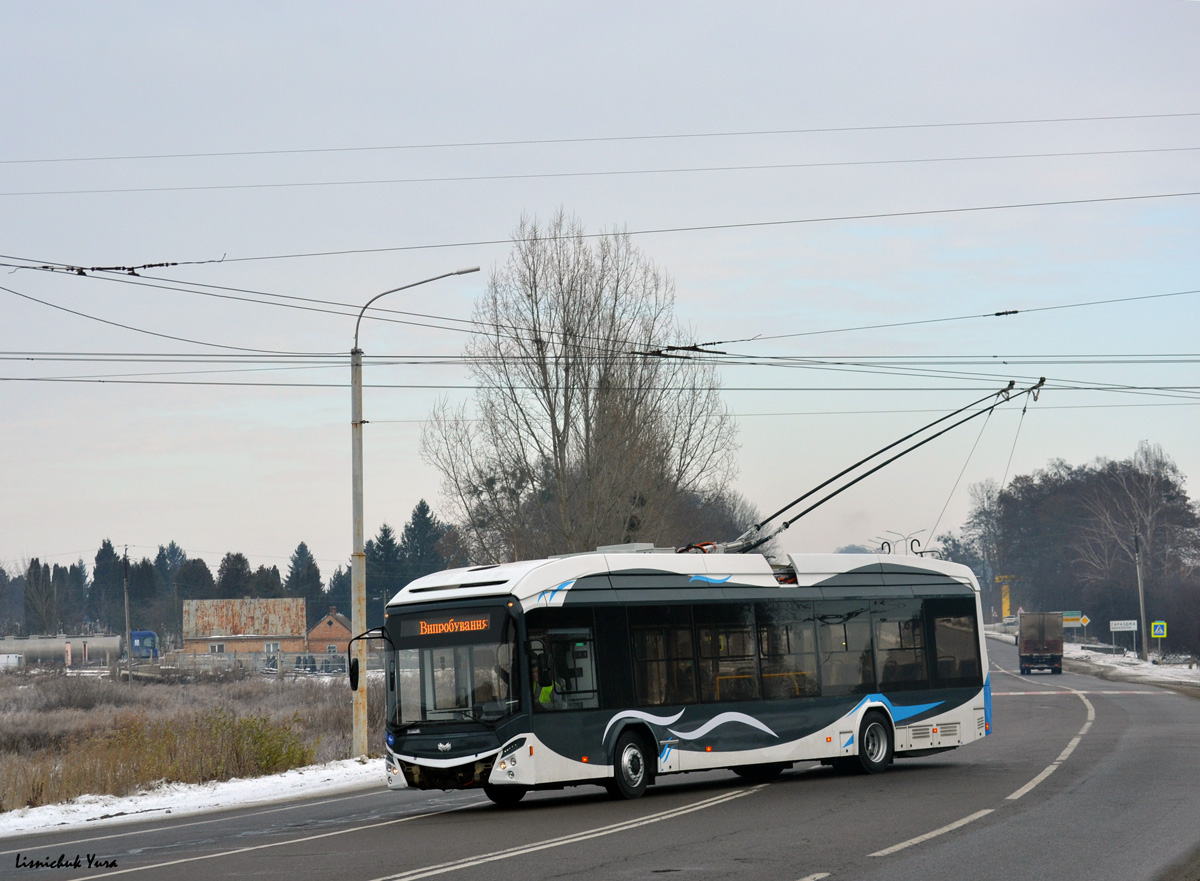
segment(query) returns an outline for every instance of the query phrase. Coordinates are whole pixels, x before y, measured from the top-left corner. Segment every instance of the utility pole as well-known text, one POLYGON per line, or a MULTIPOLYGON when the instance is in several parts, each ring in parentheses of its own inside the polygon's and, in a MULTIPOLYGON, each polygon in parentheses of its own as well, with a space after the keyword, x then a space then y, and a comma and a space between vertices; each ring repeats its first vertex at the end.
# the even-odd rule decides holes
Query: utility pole
POLYGON ((128 554, 126 545, 123 561, 123 573, 125 616, 126 671, 128 683, 132 684, 132 674, 131 670, 132 656, 129 592, 129 573, 128 554))
MULTIPOLYGON (((456 275, 467 274, 480 271, 477 266, 444 274, 388 290, 374 296, 364 304, 356 320, 353 346, 351 350, 352 428, 352 533, 353 547, 351 557, 351 623, 353 634, 360 635, 366 631, 366 560, 365 549, 362 427, 365 423, 362 410, 362 350, 359 346, 359 331, 362 319, 368 307, 383 296, 456 275)), ((352 721, 351 758, 367 754, 367 723, 366 654, 365 643, 361 640, 354 643, 351 649, 351 665, 356 662, 363 678, 363 685, 352 693, 352 721)))
POLYGON ((1134 536, 1135 548, 1135 554, 1140 610, 1140 623, 1141 631, 1139 658, 1144 661, 1148 661, 1147 641, 1148 635, 1144 591, 1142 557, 1141 559, 1139 534, 1135 532, 1134 536))

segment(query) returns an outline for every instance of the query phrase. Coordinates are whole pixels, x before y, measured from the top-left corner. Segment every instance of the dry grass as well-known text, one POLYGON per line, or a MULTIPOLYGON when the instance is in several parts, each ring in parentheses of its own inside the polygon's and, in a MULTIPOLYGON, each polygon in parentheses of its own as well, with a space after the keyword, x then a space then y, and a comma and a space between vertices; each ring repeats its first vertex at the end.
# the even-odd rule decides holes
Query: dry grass
MULTIPOLYGON (((160 782, 198 783, 274 773, 294 767, 348 757, 351 739, 351 694, 343 679, 273 679, 246 677, 126 685, 105 679, 36 672, 0 674, 0 811, 69 800, 87 793, 127 795, 160 782)), ((377 750, 383 735, 383 690, 377 683, 369 688, 369 744, 377 750)))

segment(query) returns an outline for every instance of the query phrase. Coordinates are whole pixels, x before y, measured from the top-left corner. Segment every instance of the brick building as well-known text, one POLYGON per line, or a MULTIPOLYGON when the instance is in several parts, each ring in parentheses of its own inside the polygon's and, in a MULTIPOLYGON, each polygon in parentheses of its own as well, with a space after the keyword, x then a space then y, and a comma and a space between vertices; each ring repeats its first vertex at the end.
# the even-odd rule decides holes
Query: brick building
POLYGON ((331 606, 328 614, 314 625, 307 633, 309 651, 315 653, 346 654, 349 641, 352 637, 351 622, 347 617, 337 612, 335 607, 331 606))

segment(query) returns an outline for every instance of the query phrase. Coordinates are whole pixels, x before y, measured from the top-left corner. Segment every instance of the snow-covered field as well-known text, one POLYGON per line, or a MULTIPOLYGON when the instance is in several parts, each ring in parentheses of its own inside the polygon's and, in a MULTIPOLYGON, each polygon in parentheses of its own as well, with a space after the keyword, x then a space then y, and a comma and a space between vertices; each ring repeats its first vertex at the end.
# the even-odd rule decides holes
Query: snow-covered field
POLYGON ((376 787, 382 790, 385 786, 383 759, 347 760, 302 768, 271 776, 199 785, 169 784, 128 797, 85 796, 68 803, 16 810, 0 813, 0 838, 67 827, 87 828, 145 818, 167 816, 183 816, 232 807, 271 803, 294 797, 317 796, 376 787))

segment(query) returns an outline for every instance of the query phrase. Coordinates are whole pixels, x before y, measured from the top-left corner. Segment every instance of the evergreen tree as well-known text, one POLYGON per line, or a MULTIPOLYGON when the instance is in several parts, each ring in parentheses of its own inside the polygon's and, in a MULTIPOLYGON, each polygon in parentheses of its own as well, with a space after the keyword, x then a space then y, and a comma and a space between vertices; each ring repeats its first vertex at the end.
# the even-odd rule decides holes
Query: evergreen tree
POLYGON ((167 546, 160 545, 154 561, 155 568, 158 572, 164 586, 169 590, 173 590, 175 586, 175 577, 181 565, 187 561, 187 554, 172 540, 167 546))
POLYGON ((29 634, 53 634, 58 632, 58 614, 56 594, 49 565, 40 563, 39 558, 33 558, 27 568, 25 575, 24 610, 26 623, 29 634))
POLYGON ((215 598, 230 599, 239 599, 250 595, 252 572, 249 562, 245 555, 240 553, 229 552, 223 558, 219 567, 215 588, 215 598))
POLYGON ((339 613, 349 617, 351 613, 351 573, 349 567, 344 568, 339 565, 330 577, 328 587, 324 599, 324 605, 335 607, 339 613))
POLYGON ((249 579, 247 595, 257 598, 280 598, 284 596, 283 585, 279 570, 276 566, 267 567, 261 564, 249 579))
POLYGON ((319 567, 304 542, 300 542, 290 560, 289 570, 284 585, 285 595, 303 597, 306 601, 307 624, 310 627, 326 614, 325 599, 319 567))
POLYGON ((180 599, 210 599, 216 597, 215 582, 209 568, 203 559, 196 558, 183 561, 175 575, 176 590, 180 599))
POLYGON ((382 626, 384 609, 387 601, 406 583, 399 545, 394 530, 385 522, 374 540, 366 542, 367 627, 371 628, 382 626))
POLYGON ((88 593, 87 611, 88 617, 100 627, 115 632, 124 632, 123 563, 109 539, 104 539, 94 559, 92 583, 88 593))
POLYGON ((80 633, 83 629, 83 624, 86 618, 87 586, 87 576, 85 563, 81 559, 67 568, 56 564, 52 569, 51 578, 55 588, 60 622, 65 631, 71 633, 80 633))
POLYGON ((439 544, 447 529, 433 516, 427 503, 422 498, 414 508, 410 519, 403 529, 399 545, 399 553, 402 577, 402 581, 406 583, 420 577, 446 568, 446 563, 439 550, 439 544))

